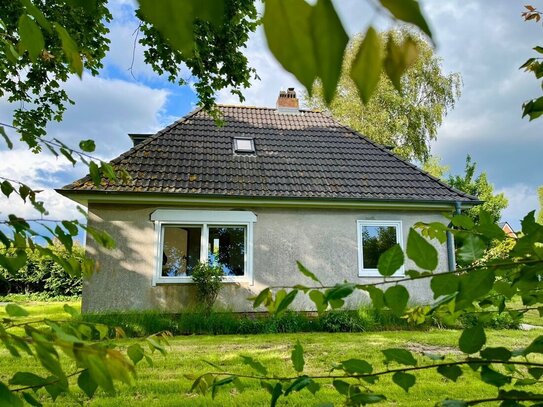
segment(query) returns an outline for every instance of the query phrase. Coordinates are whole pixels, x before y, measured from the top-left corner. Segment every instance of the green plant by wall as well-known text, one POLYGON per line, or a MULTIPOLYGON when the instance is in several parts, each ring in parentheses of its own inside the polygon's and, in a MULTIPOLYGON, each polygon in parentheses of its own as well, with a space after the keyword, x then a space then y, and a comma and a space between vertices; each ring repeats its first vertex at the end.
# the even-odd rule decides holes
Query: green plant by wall
POLYGON ((222 287, 222 279, 224 275, 221 266, 217 265, 211 265, 204 262, 199 262, 194 268, 192 272, 192 277, 193 281, 196 286, 198 305, 202 306, 206 311, 210 311, 214 304, 222 287))

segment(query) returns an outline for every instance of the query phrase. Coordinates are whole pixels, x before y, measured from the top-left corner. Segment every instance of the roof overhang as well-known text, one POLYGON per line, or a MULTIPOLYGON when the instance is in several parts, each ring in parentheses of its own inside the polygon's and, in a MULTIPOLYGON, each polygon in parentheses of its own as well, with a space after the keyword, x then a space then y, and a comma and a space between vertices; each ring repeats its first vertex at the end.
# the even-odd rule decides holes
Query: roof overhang
POLYGON ((439 201, 370 199, 320 198, 311 198, 259 197, 241 197, 221 195, 198 195, 163 193, 139 192, 135 193, 124 192, 99 191, 95 192, 57 189, 56 192, 86 207, 90 203, 163 205, 180 206, 203 205, 213 207, 245 207, 249 206, 253 207, 326 208, 350 208, 416 210, 454 210, 456 203, 460 202, 462 207, 467 208, 483 203, 481 201, 439 201))

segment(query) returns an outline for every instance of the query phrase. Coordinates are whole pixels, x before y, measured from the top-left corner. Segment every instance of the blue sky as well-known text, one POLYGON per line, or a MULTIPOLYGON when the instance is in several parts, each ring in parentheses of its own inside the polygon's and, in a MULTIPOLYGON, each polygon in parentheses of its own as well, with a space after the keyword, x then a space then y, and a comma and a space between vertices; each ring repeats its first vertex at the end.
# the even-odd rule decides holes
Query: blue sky
MULTIPOLYGON (((461 97, 440 128, 437 141, 432 143, 432 152, 440 156, 443 163, 449 165, 453 174, 462 172, 466 155, 470 154, 497 189, 507 195, 510 205, 502 217, 518 229, 520 216, 538 207, 536 189, 543 181, 540 161, 543 153, 543 119, 532 122, 520 118, 522 101, 541 95, 541 89, 534 77, 517 69, 533 53, 530 48, 543 42, 543 26, 524 22, 520 18, 523 2, 504 0, 490 2, 483 0, 468 0, 460 2, 437 0, 421 1, 435 34, 438 55, 443 59, 444 72, 461 72, 464 84, 461 97)), ((156 131, 192 110, 198 101, 190 85, 181 87, 169 83, 144 64, 141 47, 137 45, 132 73, 128 69, 131 65, 135 31, 138 23, 133 16, 133 3, 129 0, 116 0, 109 3, 115 18, 110 27, 111 49, 104 62, 105 67, 97 78, 85 74, 82 80, 71 78, 65 87, 77 104, 69 108, 62 123, 49 126, 49 134, 75 146, 80 139, 93 138, 97 143, 97 155, 103 159, 112 159, 131 146, 127 133, 143 133, 156 131)), ((13 151, 0 150, 0 166, 3 176, 17 178, 43 191, 40 195, 45 202, 53 219, 80 217, 73 203, 52 191, 84 175, 86 169, 48 155, 34 155, 19 144, 13 151)), ((279 66, 267 49, 263 34, 260 30, 250 38, 246 54, 260 76, 245 93, 247 105, 274 106, 279 89, 293 86, 301 90, 302 86, 279 66)), ((363 30, 370 20, 383 30, 391 24, 386 18, 374 15, 372 9, 359 0, 344 0, 334 2, 350 35, 363 30)), ((32 209, 23 207, 16 200, 4 201, 0 204, 1 216, 12 212, 29 218, 37 215, 32 209)), ((11 122, 11 106, 0 99, 0 117, 3 122, 11 122)), ((220 103, 238 103, 237 98, 224 91, 217 95, 220 103)))

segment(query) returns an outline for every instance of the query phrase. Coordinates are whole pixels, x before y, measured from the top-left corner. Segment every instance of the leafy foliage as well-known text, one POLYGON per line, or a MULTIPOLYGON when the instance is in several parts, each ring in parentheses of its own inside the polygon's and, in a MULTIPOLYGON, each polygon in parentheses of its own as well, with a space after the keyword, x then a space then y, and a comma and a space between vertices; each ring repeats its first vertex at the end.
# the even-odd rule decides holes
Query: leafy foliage
MULTIPOLYGON (((382 375, 390 375, 394 383, 407 392, 417 384, 417 371, 433 369, 453 383, 464 374, 462 366, 468 366, 478 374, 480 381, 497 387, 496 397, 490 401, 513 400, 543 400, 543 394, 501 389, 508 385, 521 386, 534 382, 531 378, 540 377, 541 364, 537 355, 543 353, 543 337, 538 337, 525 349, 512 349, 492 346, 487 340, 484 326, 495 316, 508 315, 514 320, 524 313, 535 308, 543 315, 543 254, 541 247, 543 240, 543 226, 535 222, 534 211, 527 215, 522 222, 522 235, 503 259, 474 264, 473 260, 480 252, 474 249, 481 243, 486 247, 495 240, 504 241, 508 237, 492 222, 490 213, 480 211, 480 224, 475 224, 464 215, 452 216, 450 228, 435 224, 419 224, 420 233, 410 229, 407 245, 407 254, 422 270, 411 270, 408 277, 396 281, 384 291, 378 288, 383 282, 352 286, 346 283, 320 289, 301 286, 292 287, 290 292, 282 289, 275 294, 267 288, 264 303, 272 314, 277 311, 277 297, 283 299, 292 293, 306 292, 320 314, 337 299, 342 300, 356 290, 362 290, 368 293, 375 307, 387 308, 397 316, 402 316, 415 325, 437 317, 443 321, 453 322, 467 318, 472 321, 464 327, 457 346, 466 357, 456 362, 445 361, 438 355, 425 354, 418 356, 403 348, 391 348, 382 350, 388 368, 378 372, 367 360, 351 359, 334 364, 331 371, 342 370, 342 375, 304 374, 303 345, 297 342, 292 353, 292 359, 297 375, 278 378, 273 376, 262 362, 260 372, 252 378, 265 381, 273 406, 279 397, 287 397, 291 392, 284 389, 309 387, 318 381, 330 381, 333 387, 345 397, 348 405, 363 405, 386 400, 386 395, 371 392, 371 387, 382 375), (439 241, 444 241, 448 232, 462 242, 459 251, 464 250, 465 268, 447 272, 436 273, 437 261, 433 260, 435 248, 423 238, 430 232, 439 241), (408 308, 409 293, 402 283, 427 278, 436 300, 432 303, 408 308), (364 381, 364 387, 345 381, 354 378, 364 381), (519 296, 524 308, 516 306, 519 296)), ((403 258, 403 254, 393 247, 384 255, 387 264, 403 258)), ((484 400, 445 400, 439 405, 476 405, 484 400)), ((222 377, 236 377, 233 372, 214 372, 209 378, 209 384, 222 377)), ((202 393, 210 392, 212 386, 199 387, 202 393)), ((384 278, 390 270, 383 266, 384 278)), ((308 270, 304 268, 304 274, 308 276, 308 270)))
POLYGON ((144 54, 145 61, 158 73, 168 75, 169 81, 183 85, 187 84, 182 67, 186 66, 197 80, 194 86, 199 98, 199 105, 212 110, 216 91, 227 88, 243 102, 242 88, 248 88, 252 77, 257 78, 256 71, 248 66, 248 60, 242 52, 250 33, 254 32, 258 23, 255 3, 251 0, 216 0, 206 4, 196 0, 180 2, 175 0, 165 1, 158 8, 156 2, 149 0, 139 0, 140 7, 135 14, 141 19, 140 30, 144 36, 138 41, 145 47, 144 54))
POLYGON ((480 223, 479 214, 481 211, 485 211, 491 216, 492 222, 496 222, 500 220, 502 210, 506 208, 508 204, 507 199, 503 193, 494 194, 494 186, 488 180, 486 172, 482 172, 475 178, 477 163, 473 162, 470 155, 466 156, 465 173, 461 175, 449 175, 447 182, 449 185, 471 195, 478 197, 484 203, 470 209, 467 213, 475 223, 480 223))
POLYGON ((210 311, 214 304, 222 287, 222 279, 224 275, 221 265, 212 265, 200 262, 193 268, 191 276, 196 287, 197 297, 199 305, 203 306, 205 310, 210 311))
MULTIPOLYGON (((538 118, 543 115, 543 96, 527 101, 523 105, 523 117, 528 116, 530 121, 538 118)), ((528 72, 532 72, 537 79, 543 78, 543 57, 538 56, 529 58, 520 68, 528 72)), ((531 5, 525 5, 525 10, 522 14, 525 21, 532 21, 539 23, 543 14, 543 13, 531 5)), ((543 54, 543 46, 537 46, 532 49, 540 55, 543 54)), ((543 80, 541 85, 543 89, 543 80)))
POLYGON ((543 186, 540 186, 538 189, 539 204, 540 206, 538 213, 538 222, 541 224, 543 224, 543 186))
MULTIPOLYGON (((61 265, 55 262, 50 258, 41 254, 39 250, 26 249, 26 264, 15 274, 10 274, 4 269, 0 268, 0 295, 23 293, 25 294, 36 293, 43 293, 44 297, 73 296, 81 295, 82 285, 82 280, 81 276, 71 276, 63 269, 61 265)), ((50 248, 55 255, 60 257, 64 261, 68 262, 70 259, 74 259, 80 263, 84 262, 85 256, 83 248, 75 243, 70 253, 64 246, 57 244, 50 248)), ((7 254, 5 249, 0 249, 3 254, 7 254)))
POLYGON ((395 153, 407 159, 416 159, 424 161, 429 157, 429 142, 437 137, 437 130, 448 110, 454 107, 455 100, 460 96, 461 77, 458 73, 446 74, 442 71, 440 60, 434 53, 430 45, 422 38, 406 30, 378 34, 371 26, 364 36, 356 37, 353 43, 346 49, 343 65, 343 72, 338 83, 337 96, 331 103, 324 97, 323 88, 320 82, 314 86, 312 96, 307 99, 308 104, 313 108, 330 111, 334 118, 380 144, 393 147, 395 153), (401 79, 396 68, 396 75, 381 73, 381 61, 387 61, 385 67, 405 66, 405 73, 401 79), (404 48, 412 47, 417 56, 417 60, 408 60, 404 48), (401 87, 401 92, 397 92, 395 87, 401 87), (388 79, 392 75, 394 82, 388 79))

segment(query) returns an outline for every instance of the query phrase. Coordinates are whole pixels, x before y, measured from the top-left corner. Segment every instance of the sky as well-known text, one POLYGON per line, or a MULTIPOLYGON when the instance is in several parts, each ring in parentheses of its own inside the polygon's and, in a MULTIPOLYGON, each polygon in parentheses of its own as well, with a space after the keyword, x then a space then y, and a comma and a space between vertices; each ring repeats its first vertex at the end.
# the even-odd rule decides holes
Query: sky
MULTIPOLYGON (((530 210, 538 209, 537 187, 543 184, 542 158, 543 154, 543 118, 532 122, 521 118, 521 106, 524 101, 541 95, 541 88, 534 76, 517 69, 525 60, 534 55, 533 47, 543 43, 543 27, 532 22, 524 22, 521 17, 524 2, 507 0, 467 0, 463 1, 423 0, 421 4, 433 30, 444 73, 459 72, 463 79, 462 95, 444 121, 432 146, 432 153, 438 155, 454 174, 462 173, 467 153, 477 162, 479 171, 486 171, 497 192, 503 192, 509 200, 509 206, 503 213, 502 220, 509 222, 517 230, 520 226, 519 220, 530 210)), ((153 133, 196 108, 197 99, 191 85, 180 87, 168 83, 164 77, 157 76, 143 61, 143 49, 136 45, 132 73, 128 69, 132 64, 135 31, 138 23, 133 16, 132 0, 116 0, 109 3, 114 19, 110 25, 111 48, 104 62, 104 68, 97 78, 85 73, 82 80, 76 77, 69 79, 66 88, 76 105, 69 106, 62 123, 50 124, 48 134, 71 145, 77 145, 79 140, 93 138, 97 145, 96 155, 105 160, 112 159, 132 146, 127 133, 153 133)), ((0 173, 6 178, 15 178, 43 191, 38 197, 45 202, 51 219, 81 218, 74 203, 52 191, 85 175, 86 169, 81 165, 74 167, 65 160, 45 154, 35 155, 17 143, 13 150, 7 150, 3 144, 0 149, 0 173)), ((289 87, 303 89, 293 76, 284 71, 267 49, 263 33, 260 29, 250 38, 246 51, 251 66, 255 67, 261 80, 254 80, 251 87, 244 92, 246 105, 274 107, 279 90, 289 87)), ((365 2, 358 0, 335 1, 339 14, 350 36, 363 31, 370 21, 382 30, 388 28, 392 22, 377 14, 365 2)), ((12 213, 29 218, 39 217, 36 211, 14 199, 0 201, 0 217, 12 213)), ((0 98, 0 122, 10 123, 13 107, 0 98)), ((236 97, 223 90, 217 94, 217 102, 240 104, 236 97)))

